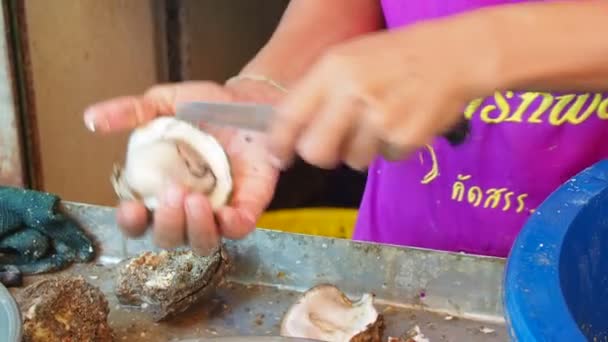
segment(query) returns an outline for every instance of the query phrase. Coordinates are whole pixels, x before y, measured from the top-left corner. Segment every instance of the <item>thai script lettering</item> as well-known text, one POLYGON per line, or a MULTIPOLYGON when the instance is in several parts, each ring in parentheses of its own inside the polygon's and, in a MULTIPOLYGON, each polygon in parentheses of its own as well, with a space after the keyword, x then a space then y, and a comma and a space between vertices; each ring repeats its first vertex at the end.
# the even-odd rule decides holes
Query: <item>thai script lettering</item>
POLYGON ((484 98, 475 99, 469 103, 464 112, 464 117, 470 119, 477 114, 482 122, 489 124, 516 123, 540 124, 546 122, 553 126, 561 126, 566 124, 578 125, 594 117, 603 120, 608 120, 608 94, 594 93, 554 95, 549 93, 537 92, 527 92, 516 94, 510 90, 505 92, 497 92, 490 98, 491 103, 484 104, 484 98), (515 104, 509 103, 509 99, 517 99, 515 104))
POLYGON ((495 188, 483 189, 479 186, 471 182, 472 176, 459 174, 456 181, 452 184, 452 190, 451 199, 455 201, 467 203, 472 206, 476 207, 506 211, 513 210, 517 213, 522 213, 526 208, 525 200, 529 195, 525 193, 519 194, 505 187, 501 188, 495 188))

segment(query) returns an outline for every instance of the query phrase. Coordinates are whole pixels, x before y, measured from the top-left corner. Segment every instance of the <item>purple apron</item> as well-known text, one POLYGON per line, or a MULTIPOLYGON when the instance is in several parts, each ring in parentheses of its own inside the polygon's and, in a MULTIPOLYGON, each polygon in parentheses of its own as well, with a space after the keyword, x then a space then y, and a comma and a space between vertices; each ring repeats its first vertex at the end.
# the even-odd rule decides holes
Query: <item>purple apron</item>
MULTIPOLYGON (((487 98, 472 101, 465 110, 465 115, 471 121, 471 134, 463 145, 452 147, 442 138, 414 154, 410 159, 402 162, 388 162, 380 158, 370 166, 368 180, 353 239, 391 244, 505 257, 521 227, 539 204, 562 183, 583 169, 608 156, 608 144, 602 143, 608 136, 608 93, 575 93, 501 92, 487 98)), ((478 8, 522 1, 444 0, 382 0, 384 14, 389 28, 400 27, 422 20, 458 13, 478 8)))

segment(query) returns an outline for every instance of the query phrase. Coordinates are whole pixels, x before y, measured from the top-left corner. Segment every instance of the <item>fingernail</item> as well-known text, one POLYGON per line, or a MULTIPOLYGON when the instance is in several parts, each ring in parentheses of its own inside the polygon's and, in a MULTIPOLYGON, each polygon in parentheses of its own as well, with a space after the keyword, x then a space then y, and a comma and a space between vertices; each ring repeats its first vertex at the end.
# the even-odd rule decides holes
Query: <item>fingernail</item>
POLYGON ((91 112, 87 110, 84 114, 84 122, 87 129, 92 132, 95 132, 95 120, 94 113, 91 112))
POLYGON ((281 160, 277 157, 271 154, 268 158, 269 163, 273 168, 281 170, 284 170, 283 164, 281 160))
POLYGON ((185 203, 187 212, 189 213, 193 213, 199 210, 199 208, 196 197, 190 196, 189 195, 186 199, 185 203))
POLYGON ((231 214, 233 213, 227 213, 227 215, 215 215, 216 223, 219 226, 225 227, 229 227, 234 226, 234 215, 231 214))
POLYGON ((201 257, 206 257, 210 255, 212 250, 211 248, 201 247, 196 246, 198 247, 192 247, 193 250, 195 254, 201 257))
POLYGON ((247 224, 251 225, 255 225, 257 220, 256 221, 256 216, 249 212, 247 212, 243 214, 243 217, 247 224))
POLYGON ((271 150, 269 150, 268 157, 268 161, 271 166, 282 171, 284 171, 290 167, 291 163, 290 159, 285 159, 280 157, 275 153, 271 150))
POLYGON ((267 139, 265 144, 266 150, 268 154, 269 163, 274 167, 282 170, 284 166, 282 161, 277 152, 277 149, 274 143, 269 139, 267 139))
POLYGON ((220 240, 218 236, 216 239, 212 240, 207 240, 203 242, 202 241, 197 244, 191 246, 195 249, 199 255, 204 256, 208 256, 212 254, 219 246, 220 244, 220 240))
POLYGON ((179 187, 175 186, 170 186, 165 194, 164 201, 165 199, 165 204, 166 204, 171 207, 177 209, 182 207, 183 200, 183 196, 184 196, 182 191, 179 187))

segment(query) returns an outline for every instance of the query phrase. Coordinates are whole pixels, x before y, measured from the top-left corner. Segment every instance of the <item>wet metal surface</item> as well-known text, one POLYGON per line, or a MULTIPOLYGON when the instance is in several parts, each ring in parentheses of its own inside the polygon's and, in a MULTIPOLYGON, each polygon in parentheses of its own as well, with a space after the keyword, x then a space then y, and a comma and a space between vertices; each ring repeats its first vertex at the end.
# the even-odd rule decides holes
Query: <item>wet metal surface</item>
MULTIPOLYGON (((115 271, 114 266, 122 257, 121 236, 114 222, 114 211, 108 208, 67 203, 66 209, 101 242, 102 254, 96 264, 74 266, 66 272, 82 274, 93 284, 98 285, 106 294, 111 306, 110 320, 119 340, 138 341, 174 341, 226 336, 277 336, 281 318, 289 306, 295 302, 301 292, 320 283, 333 283, 355 299, 365 292, 374 292, 377 296, 379 310, 383 312, 387 321, 387 331, 384 337, 401 335, 416 324, 431 341, 507 341, 500 298, 503 259, 485 258, 415 249, 384 246, 310 236, 289 234, 260 229, 244 240, 226 242, 235 267, 230 274, 229 281, 221 287, 215 297, 170 321, 156 324, 143 314, 131 312, 119 306, 112 292, 115 271)), ((148 236, 137 240, 128 240, 128 253, 133 256, 144 250, 155 250, 148 236)))
POLYGON ((8 24, 5 11, 0 11, 0 185, 19 186, 24 186, 25 180, 22 157, 23 153, 20 138, 20 133, 18 117, 18 113, 16 105, 16 97, 14 92, 13 73, 11 58, 9 54, 9 45, 7 40, 8 34, 7 30, 8 24))

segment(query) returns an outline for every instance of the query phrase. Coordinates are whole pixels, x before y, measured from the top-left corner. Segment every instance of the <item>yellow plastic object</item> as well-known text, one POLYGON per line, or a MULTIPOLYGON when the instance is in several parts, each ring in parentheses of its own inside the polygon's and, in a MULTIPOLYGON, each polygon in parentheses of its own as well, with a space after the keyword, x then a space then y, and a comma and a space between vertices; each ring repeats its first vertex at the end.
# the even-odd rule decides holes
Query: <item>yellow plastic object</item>
POLYGON ((357 216, 357 210, 353 209, 335 208, 304 208, 302 209, 292 209, 269 211, 263 214, 257 225, 258 227, 268 229, 292 233, 323 236, 335 238, 343 238, 350 239, 352 236, 357 216))

